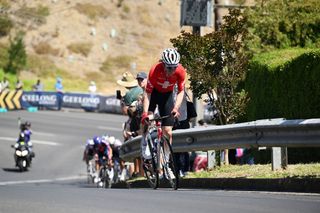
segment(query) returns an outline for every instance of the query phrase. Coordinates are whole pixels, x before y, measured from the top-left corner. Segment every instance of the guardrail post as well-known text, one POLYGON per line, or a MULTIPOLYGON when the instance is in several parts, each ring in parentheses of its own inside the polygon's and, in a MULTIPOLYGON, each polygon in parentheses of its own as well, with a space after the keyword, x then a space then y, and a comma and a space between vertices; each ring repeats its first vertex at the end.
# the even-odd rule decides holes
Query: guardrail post
POLYGON ((287 147, 272 147, 272 170, 274 171, 280 169, 285 169, 287 166, 287 147))
POLYGON ((216 165, 216 158, 215 160, 216 154, 215 150, 210 150, 208 151, 207 152, 208 168, 207 168, 208 170, 213 169, 214 169, 214 168, 216 165))

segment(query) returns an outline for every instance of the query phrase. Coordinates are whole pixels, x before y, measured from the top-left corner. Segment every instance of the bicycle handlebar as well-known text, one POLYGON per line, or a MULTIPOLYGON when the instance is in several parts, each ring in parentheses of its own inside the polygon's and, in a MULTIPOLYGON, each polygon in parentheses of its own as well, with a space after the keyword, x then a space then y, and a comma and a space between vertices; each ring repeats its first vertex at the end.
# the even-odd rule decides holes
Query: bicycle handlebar
POLYGON ((150 118, 149 119, 150 122, 155 121, 160 121, 166 118, 168 118, 172 116, 173 115, 166 115, 164 116, 153 116, 150 118))

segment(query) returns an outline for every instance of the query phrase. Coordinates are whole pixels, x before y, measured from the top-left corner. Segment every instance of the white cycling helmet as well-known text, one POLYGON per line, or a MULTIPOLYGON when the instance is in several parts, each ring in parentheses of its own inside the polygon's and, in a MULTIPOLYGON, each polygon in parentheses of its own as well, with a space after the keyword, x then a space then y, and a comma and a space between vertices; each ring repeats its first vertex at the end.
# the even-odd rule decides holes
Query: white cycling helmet
POLYGON ((170 67, 174 67, 178 66, 178 65, 180 61, 180 55, 175 49, 171 48, 169 48, 165 49, 162 53, 162 61, 166 66, 170 67))
POLYGON ((114 136, 110 136, 108 139, 109 142, 112 146, 115 142, 115 137, 114 136))

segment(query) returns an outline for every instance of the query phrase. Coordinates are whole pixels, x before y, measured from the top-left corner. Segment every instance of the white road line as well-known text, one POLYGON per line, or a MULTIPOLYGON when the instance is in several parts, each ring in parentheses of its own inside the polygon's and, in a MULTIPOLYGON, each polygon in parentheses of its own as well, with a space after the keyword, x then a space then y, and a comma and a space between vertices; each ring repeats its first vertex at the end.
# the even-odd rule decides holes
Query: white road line
POLYGON ((56 146, 60 146, 61 144, 56 142, 48 141, 43 141, 35 140, 31 140, 32 143, 37 144, 47 145, 56 146))
MULTIPOLYGON (((48 145, 53 146, 57 146, 61 145, 60 143, 49 141, 32 140, 31 140, 31 142, 35 144, 48 145)), ((1 140, 8 141, 15 143, 17 139, 16 138, 4 137, 0 137, 0 142, 1 140)))
POLYGON ((98 129, 107 130, 117 131, 121 131, 122 130, 119 126, 119 128, 112 127, 102 126, 98 126, 98 129))
POLYGON ((46 179, 32 180, 16 181, 12 181, 0 182, 0 186, 13 185, 21 184, 34 183, 46 183, 60 181, 75 180, 82 179, 85 177, 81 176, 69 176, 71 177, 66 177, 51 179, 46 179))
POLYGON ((55 136, 55 134, 43 132, 39 132, 32 130, 32 133, 37 135, 50 136, 55 136))

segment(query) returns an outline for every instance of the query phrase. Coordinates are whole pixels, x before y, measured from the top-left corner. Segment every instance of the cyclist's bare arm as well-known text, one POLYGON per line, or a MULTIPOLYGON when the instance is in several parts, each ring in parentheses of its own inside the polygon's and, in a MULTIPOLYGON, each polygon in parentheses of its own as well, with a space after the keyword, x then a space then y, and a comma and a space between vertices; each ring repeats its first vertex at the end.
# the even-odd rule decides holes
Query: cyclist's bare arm
POLYGON ((143 107, 143 111, 144 113, 148 113, 148 110, 150 102, 151 97, 151 93, 144 92, 143 107))
POLYGON ((177 111, 180 107, 182 103, 184 96, 184 90, 183 90, 179 92, 178 92, 177 96, 174 106, 175 109, 176 107, 177 111))

